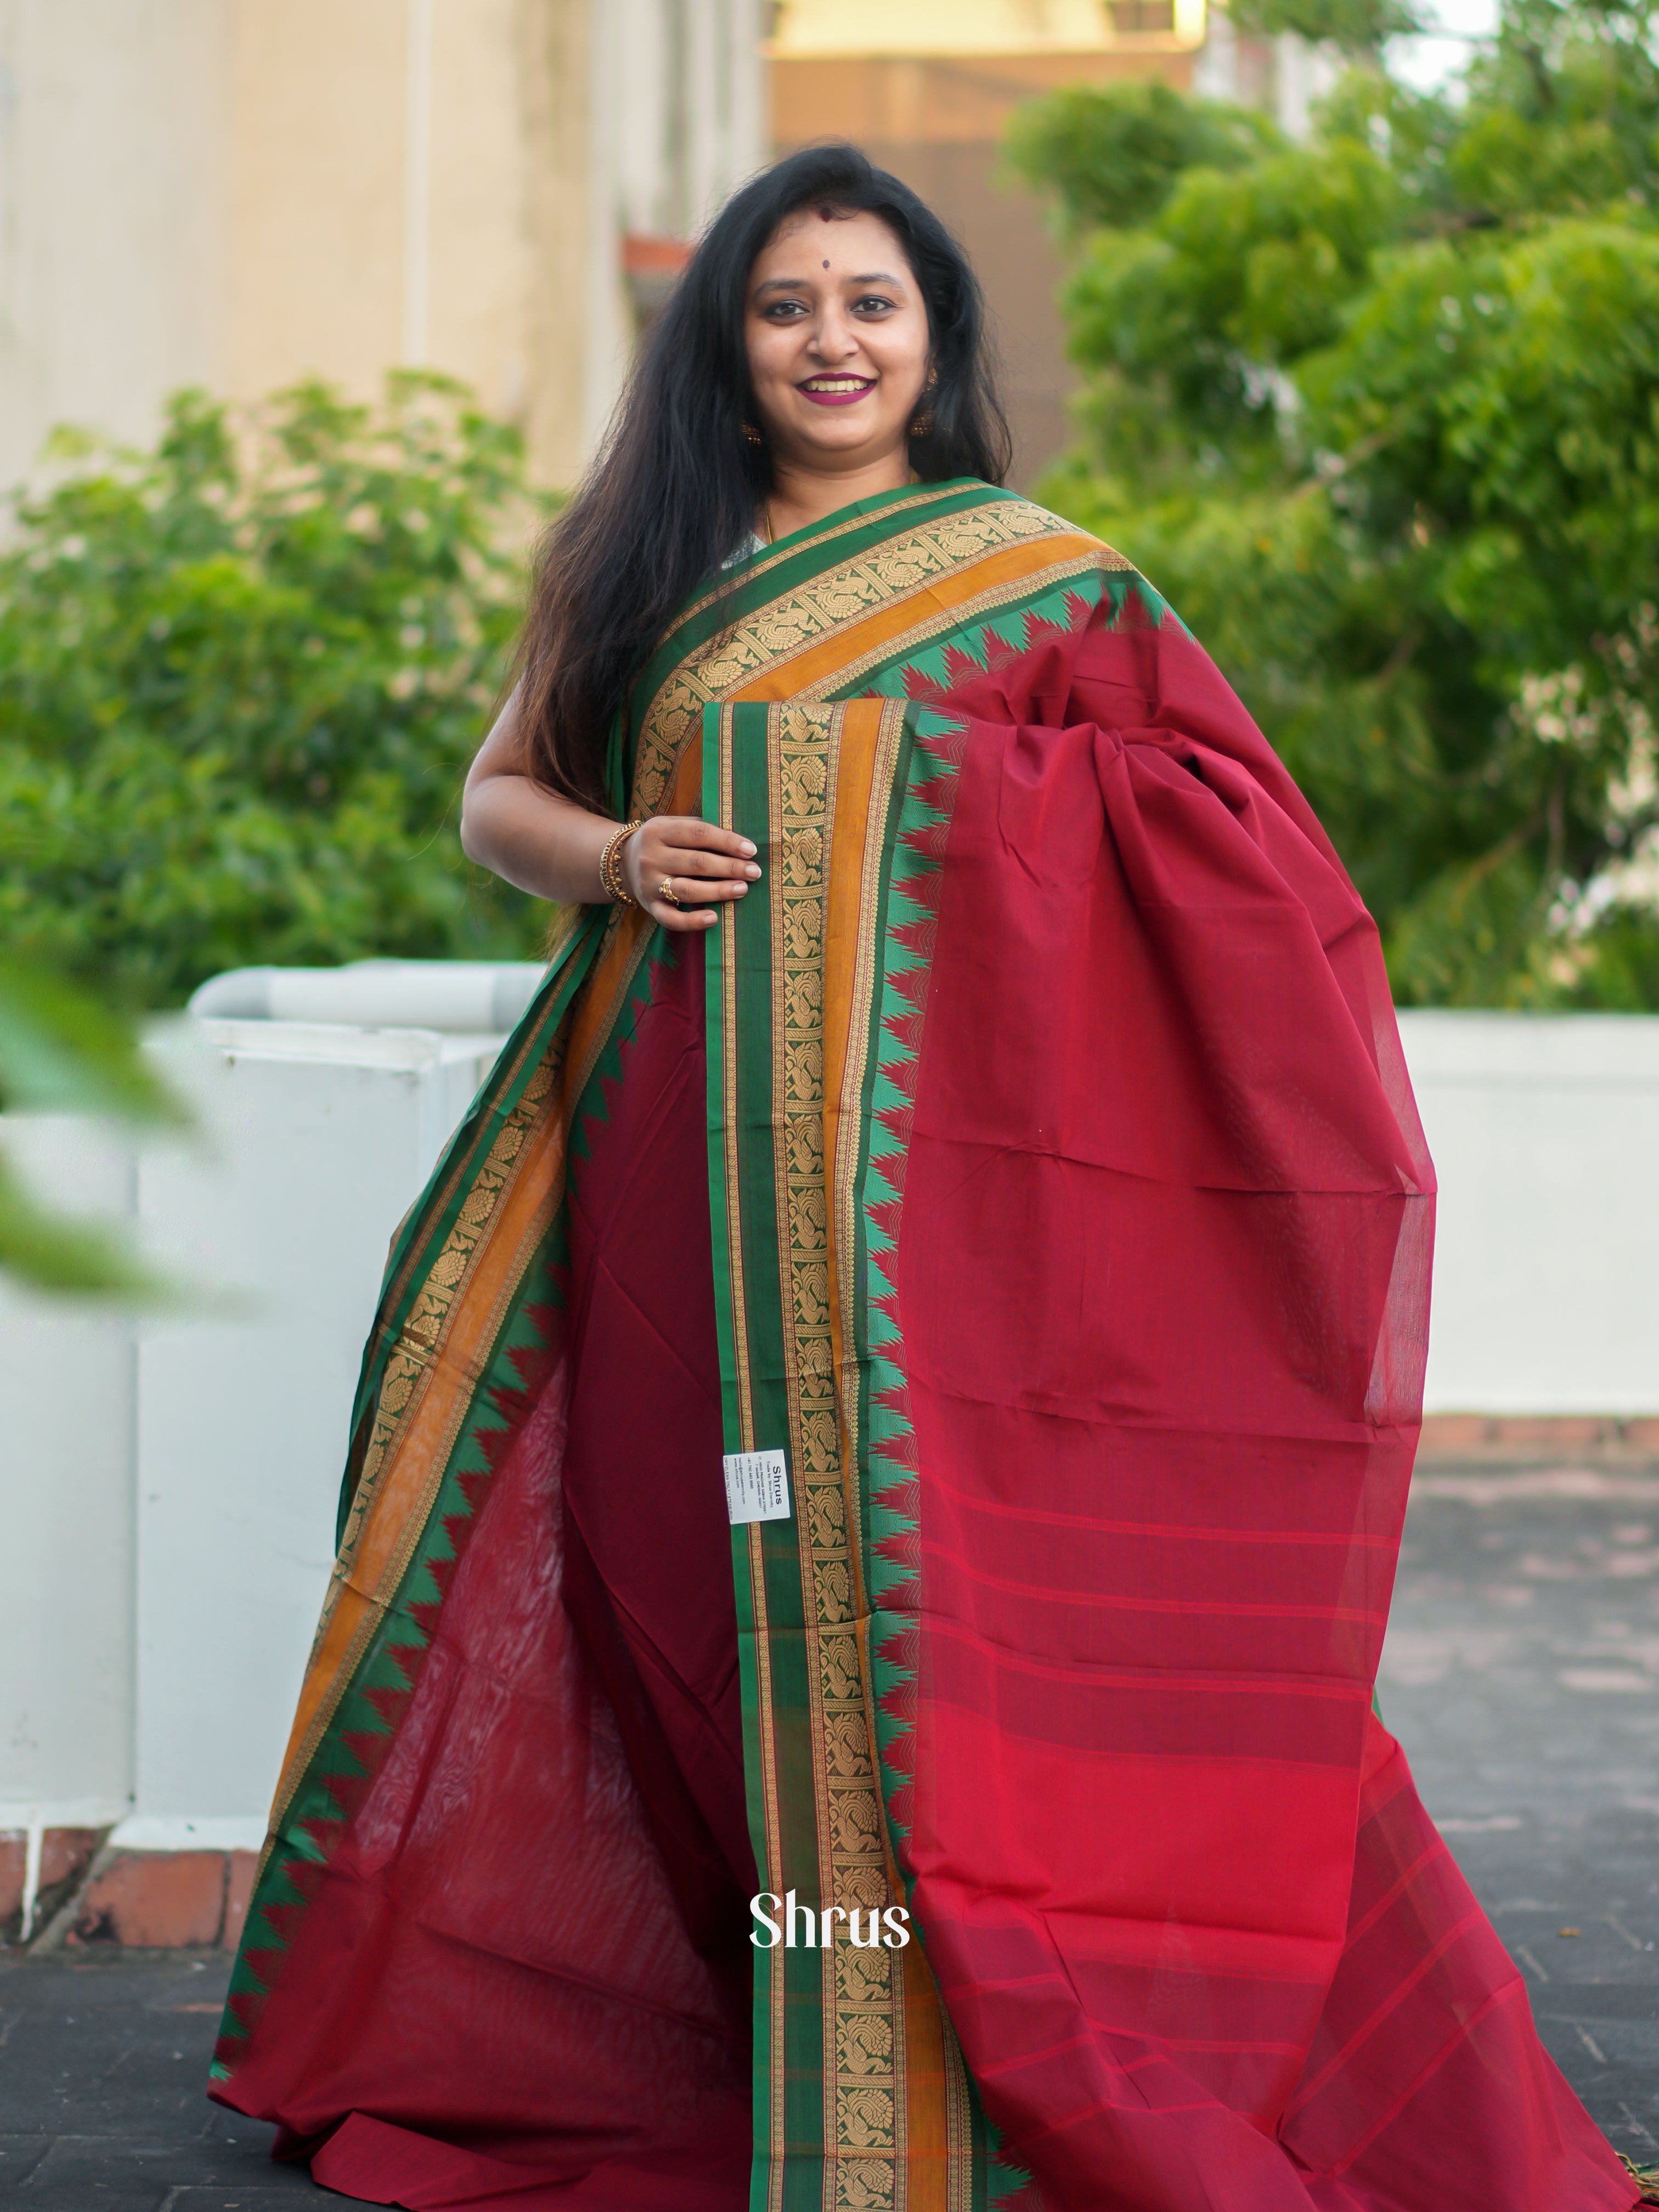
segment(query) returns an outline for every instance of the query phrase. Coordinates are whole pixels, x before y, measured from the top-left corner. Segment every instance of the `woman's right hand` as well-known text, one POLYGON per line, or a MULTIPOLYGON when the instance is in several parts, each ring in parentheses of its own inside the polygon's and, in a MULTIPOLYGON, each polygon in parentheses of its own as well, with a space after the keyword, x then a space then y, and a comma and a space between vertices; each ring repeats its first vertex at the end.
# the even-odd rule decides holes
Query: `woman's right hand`
POLYGON ((714 927, 718 920, 717 904, 741 898, 761 873, 752 842, 696 817, 672 815, 649 817, 625 842, 621 854, 621 873, 629 890, 655 922, 673 931, 700 931, 714 927), (666 884, 672 898, 663 895, 666 884))

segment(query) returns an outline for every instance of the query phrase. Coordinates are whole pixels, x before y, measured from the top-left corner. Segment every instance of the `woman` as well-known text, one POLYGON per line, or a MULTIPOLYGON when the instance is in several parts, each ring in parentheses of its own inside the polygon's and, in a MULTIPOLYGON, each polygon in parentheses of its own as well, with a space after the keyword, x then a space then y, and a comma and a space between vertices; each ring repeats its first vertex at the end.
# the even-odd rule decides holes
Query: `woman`
POLYGON ((468 781, 465 847, 516 884, 579 909, 574 932, 396 1243, 359 1396, 336 1567, 231 1994, 214 2094, 273 2119, 331 2188, 404 2206, 1133 2208, 1135 2212, 1620 2212, 1637 2192, 1537 2045, 1521 1983, 1431 1826, 1370 1699, 1419 1416, 1432 1194, 1373 927, 1303 799, 1207 659, 1127 562, 997 485, 1007 444, 982 368, 979 295, 958 249, 911 193, 845 147, 798 155, 742 191, 714 225, 653 336, 613 444, 550 540, 514 698, 468 781))

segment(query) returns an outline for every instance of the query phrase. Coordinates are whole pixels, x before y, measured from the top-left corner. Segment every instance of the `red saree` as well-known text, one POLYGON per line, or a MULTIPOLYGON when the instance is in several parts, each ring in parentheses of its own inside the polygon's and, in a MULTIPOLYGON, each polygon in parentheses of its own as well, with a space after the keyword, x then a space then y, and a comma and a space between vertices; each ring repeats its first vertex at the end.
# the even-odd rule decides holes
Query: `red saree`
POLYGON ((1536 2043, 1522 1984, 1437 1837, 1370 1701, 1419 1411, 1433 1190, 1371 924, 1301 797, 1200 650, 1119 557, 1011 495, 961 482, 866 501, 745 563, 729 600, 691 606, 641 683, 623 763, 633 812, 701 805, 760 845, 763 882, 691 958, 635 915, 589 913, 398 1237, 359 1397, 337 1566, 238 1965, 212 2094, 282 2124, 329 2186, 387 2204, 1072 2212, 1622 2212, 1637 2193, 1536 2043), (725 1526, 720 1450, 783 1455, 788 1517, 725 1526), (755 1889, 843 1918, 830 1946, 749 1944, 755 1889), (908 1911, 906 1948, 848 1941, 848 1913, 908 1911))

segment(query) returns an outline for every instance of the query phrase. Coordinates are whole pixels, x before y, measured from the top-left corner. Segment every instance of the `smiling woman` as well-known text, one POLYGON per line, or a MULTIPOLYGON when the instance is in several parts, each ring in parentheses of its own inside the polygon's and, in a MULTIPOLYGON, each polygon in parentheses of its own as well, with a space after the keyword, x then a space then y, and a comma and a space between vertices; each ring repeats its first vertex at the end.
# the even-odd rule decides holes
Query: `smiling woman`
POLYGON ((756 412, 773 461, 773 489, 765 507, 768 539, 816 520, 830 490, 851 499, 890 489, 910 478, 908 438, 927 435, 927 418, 920 411, 931 376, 931 337, 925 301, 889 227, 872 213, 849 214, 828 204, 789 216, 769 240, 753 267, 745 319, 746 349, 756 412))
POLYGON ((574 2212, 1626 2212, 1637 2193, 1538 2045, 1521 1981, 1433 1830, 1371 1699, 1420 1407, 1433 1188, 1371 923, 1303 798, 1190 634, 1117 553, 1005 490, 972 272, 927 210, 850 149, 822 148, 756 179, 718 218, 664 316, 611 447, 550 540, 516 698, 473 768, 468 849, 582 917, 396 1241, 359 1388, 332 1577, 232 1986, 213 2094, 281 2125, 329 2188, 380 2203, 574 2212))
POLYGON ((908 188, 846 147, 809 149, 758 178, 732 201, 701 246, 688 276, 655 326, 601 461, 549 538, 520 657, 521 680, 469 775, 461 836, 467 853, 522 889, 566 902, 593 898, 602 867, 665 928, 703 930, 758 872, 735 843, 706 823, 643 822, 610 851, 618 825, 609 821, 625 696, 685 602, 744 550, 810 526, 848 504, 923 483, 967 477, 1000 484, 1010 463, 1010 436, 988 374, 981 294, 970 264, 938 219, 908 188))

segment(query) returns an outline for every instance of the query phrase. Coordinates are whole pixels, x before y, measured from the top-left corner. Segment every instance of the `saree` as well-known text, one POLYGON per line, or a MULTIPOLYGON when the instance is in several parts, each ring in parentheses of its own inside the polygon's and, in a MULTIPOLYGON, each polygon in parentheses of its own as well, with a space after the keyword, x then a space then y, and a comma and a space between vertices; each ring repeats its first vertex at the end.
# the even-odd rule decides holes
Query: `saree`
POLYGON ((234 1971, 210 2094, 279 2126, 327 2185, 380 2203, 825 2212, 1623 2212, 1637 2192, 1537 2042, 1522 1982, 1425 1813, 1372 1698, 1420 1413, 1434 1192, 1372 921, 1289 775, 1180 620, 1121 556, 1021 497, 963 480, 867 499, 746 558, 685 610, 639 682, 610 757, 617 814, 698 811, 755 841, 763 876, 701 943, 626 908, 586 908, 394 1243, 354 1412, 338 1551, 234 1971))

